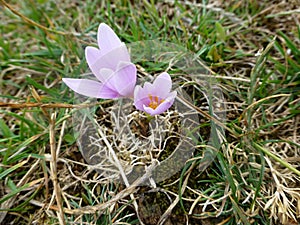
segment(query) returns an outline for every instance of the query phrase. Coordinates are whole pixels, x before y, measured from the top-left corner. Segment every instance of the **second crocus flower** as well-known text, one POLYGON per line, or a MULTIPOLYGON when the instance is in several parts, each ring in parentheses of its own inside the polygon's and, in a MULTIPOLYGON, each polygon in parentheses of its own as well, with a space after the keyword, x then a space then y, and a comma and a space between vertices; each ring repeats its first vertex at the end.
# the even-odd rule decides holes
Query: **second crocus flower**
POLYGON ((143 87, 139 85, 136 86, 134 92, 134 104, 136 108, 147 113, 152 116, 163 113, 164 112, 171 107, 174 102, 177 92, 175 91, 171 92, 172 84, 171 78, 169 74, 165 72, 163 72, 154 80, 153 84, 146 82, 143 87))

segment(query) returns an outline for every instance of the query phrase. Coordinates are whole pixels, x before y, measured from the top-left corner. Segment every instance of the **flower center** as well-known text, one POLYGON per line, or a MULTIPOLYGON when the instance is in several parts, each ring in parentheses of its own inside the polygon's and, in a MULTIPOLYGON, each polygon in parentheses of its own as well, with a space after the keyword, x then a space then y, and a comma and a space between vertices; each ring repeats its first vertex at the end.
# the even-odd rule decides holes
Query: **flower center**
POLYGON ((159 100, 158 96, 153 96, 149 94, 150 104, 149 102, 149 107, 153 109, 156 109, 164 100, 165 99, 161 99, 159 100))

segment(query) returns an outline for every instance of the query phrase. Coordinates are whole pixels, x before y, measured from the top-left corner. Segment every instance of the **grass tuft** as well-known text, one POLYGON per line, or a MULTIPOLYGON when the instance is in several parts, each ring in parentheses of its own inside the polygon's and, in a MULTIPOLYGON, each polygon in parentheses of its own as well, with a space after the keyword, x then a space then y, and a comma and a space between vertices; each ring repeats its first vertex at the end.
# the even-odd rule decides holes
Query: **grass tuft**
MULTIPOLYGON (((66 0, 61 2, 52 0, 40 0, 10 1, 0 0, 0 32, 0 176, 0 224, 214 224, 299 224, 300 176, 300 16, 297 1, 160 1, 82 1, 66 0), (128 157, 135 157, 130 136, 127 132, 120 141, 116 137, 114 118, 118 115, 112 108, 112 101, 87 102, 74 102, 76 95, 60 81, 65 77, 79 77, 89 71, 84 56, 84 47, 96 44, 97 26, 102 22, 107 23, 125 43, 149 40, 158 40, 175 44, 191 51, 206 65, 205 70, 190 68, 190 75, 172 65, 174 58, 170 58, 170 62, 138 62, 139 78, 147 79, 160 72, 168 69, 175 83, 189 94, 190 102, 182 98, 182 104, 197 113, 200 123, 186 134, 192 135, 194 154, 190 157, 182 156, 186 161, 181 169, 163 181, 156 182, 147 174, 133 182, 129 179, 124 184, 103 176, 115 172, 114 168, 90 164, 84 159, 76 140, 84 138, 99 147, 108 148, 113 163, 118 163, 118 169, 126 179, 127 167, 120 163, 128 163, 128 157), (93 139, 95 133, 82 137, 73 126, 74 115, 97 108, 96 114, 91 114, 89 119, 105 130, 98 139, 93 139), (214 94, 219 98, 213 100, 205 90, 204 78, 215 78, 214 94), (138 186, 149 181, 151 186, 138 186), (218 111, 214 112, 211 107, 217 107, 218 111)), ((161 160, 171 156, 178 141, 170 137, 180 129, 179 122, 180 115, 168 113, 161 116, 167 127, 164 132, 171 136, 165 141, 166 151, 150 150, 145 145, 133 163, 147 165, 154 159, 161 160), (155 158, 156 153, 162 158, 155 158)), ((148 119, 132 111, 128 118, 131 124, 119 128, 126 129, 135 129, 135 135, 148 134, 142 122, 148 119)), ((187 64, 188 58, 177 63, 187 64)), ((169 166, 164 172, 171 173, 169 166)), ((157 140, 148 138, 149 142, 157 140)))

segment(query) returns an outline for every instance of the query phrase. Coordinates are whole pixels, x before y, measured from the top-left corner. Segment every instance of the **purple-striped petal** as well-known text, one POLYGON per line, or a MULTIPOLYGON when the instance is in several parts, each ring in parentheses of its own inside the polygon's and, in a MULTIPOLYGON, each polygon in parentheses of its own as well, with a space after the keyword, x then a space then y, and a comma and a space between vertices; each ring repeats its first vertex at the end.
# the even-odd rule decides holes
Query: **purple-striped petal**
POLYGON ((164 102, 160 104, 158 108, 154 109, 150 107, 148 107, 144 105, 143 108, 145 112, 152 116, 160 114, 164 112, 171 107, 172 103, 171 105, 169 102, 164 102))
POLYGON ((137 74, 137 70, 135 65, 131 63, 125 62, 120 62, 117 70, 113 75, 107 82, 109 86, 113 86, 116 91, 122 96, 127 97, 133 97, 135 84, 136 84, 137 74))
POLYGON ((159 96, 164 99, 165 98, 167 97, 172 87, 172 83, 171 78, 169 74, 165 72, 163 72, 155 79, 153 83, 153 87, 152 92, 156 94, 155 95, 159 96))
POLYGON ((90 67, 102 56, 101 51, 97 48, 89 46, 88 45, 85 49, 85 57, 87 62, 90 67))
POLYGON ((130 56, 126 46, 123 42, 120 46, 104 54, 103 54, 102 50, 97 50, 100 52, 97 52, 95 48, 91 47, 87 47, 85 53, 86 59, 89 66, 94 75, 98 78, 97 79, 104 83, 106 78, 101 75, 100 70, 104 68, 106 68, 110 69, 114 71, 116 70, 120 61, 129 62, 130 62, 130 56), (97 59, 94 57, 98 57, 97 59))
POLYGON ((134 103, 135 107, 139 110, 143 110, 143 98, 140 97, 140 93, 142 89, 143 88, 139 85, 137 85, 134 90, 134 103))
POLYGON ((134 104, 137 109, 144 111, 149 114, 153 116, 154 115, 160 114, 164 112, 171 107, 174 102, 177 93, 176 91, 170 92, 172 84, 170 76, 166 73, 163 73, 157 77, 153 83, 153 84, 146 82, 143 87, 137 85, 134 91, 134 104))
MULTIPOLYGON (((115 72, 112 70, 107 68, 103 68, 101 69, 100 70, 100 74, 101 78, 100 76, 101 80, 100 81, 105 84, 107 84, 107 82, 110 78, 111 79, 115 72)), ((113 86, 106 85, 109 87, 113 89, 113 86)))
POLYGON ((139 108, 140 107, 143 105, 140 105, 140 99, 148 99, 149 97, 149 95, 155 96, 159 96, 161 99, 165 99, 169 95, 172 85, 171 79, 169 75, 170 74, 163 72, 165 73, 160 74, 154 81, 153 84, 149 83, 150 82, 145 82, 143 88, 139 88, 138 91, 134 92, 136 93, 134 98, 137 102, 139 108))
MULTIPOLYGON (((164 99, 164 103, 169 96, 172 85, 172 82, 170 77, 168 73, 164 72, 163 72, 154 80, 153 84, 146 82, 145 83, 143 87, 139 86, 136 87, 134 93, 134 104, 136 108, 140 110, 145 111, 145 107, 146 107, 148 112, 147 113, 151 112, 152 113, 157 111, 158 110, 160 111, 159 107, 164 107, 166 103, 165 104, 161 103, 162 106, 159 105, 155 110, 149 107, 148 107, 151 101, 150 96, 154 97, 156 96, 160 99, 164 99)), ((171 100, 171 105, 173 104, 174 100, 174 98, 172 102, 171 100)))
POLYGON ((103 51, 103 54, 107 53, 114 49, 115 48, 120 46, 122 42, 120 40, 113 30, 107 25, 105 23, 101 23, 98 28, 97 39, 100 50, 103 51))
POLYGON ((66 78, 62 78, 63 82, 70 88, 74 91, 82 95, 84 95, 90 97, 108 99, 114 99, 119 97, 119 94, 115 91, 111 89, 99 82, 87 79, 80 79, 66 78))
POLYGON ((148 105, 143 105, 143 109, 144 111, 152 116, 160 114, 164 112, 170 108, 173 104, 177 93, 178 92, 174 91, 168 94, 170 95, 155 109, 152 108, 147 106, 148 105))
POLYGON ((143 105, 149 105, 150 102, 148 90, 145 88, 146 84, 146 82, 143 88, 139 85, 136 86, 134 90, 134 104, 137 109, 140 110, 144 111, 144 109, 143 105))

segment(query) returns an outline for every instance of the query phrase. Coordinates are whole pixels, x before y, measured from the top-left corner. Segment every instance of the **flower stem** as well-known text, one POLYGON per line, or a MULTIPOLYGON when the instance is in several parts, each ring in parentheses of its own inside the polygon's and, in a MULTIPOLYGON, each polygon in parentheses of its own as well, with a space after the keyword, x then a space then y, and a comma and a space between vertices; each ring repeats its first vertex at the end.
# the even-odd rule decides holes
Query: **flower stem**
POLYGON ((155 117, 150 115, 151 114, 145 113, 147 118, 147 122, 149 122, 155 117))

